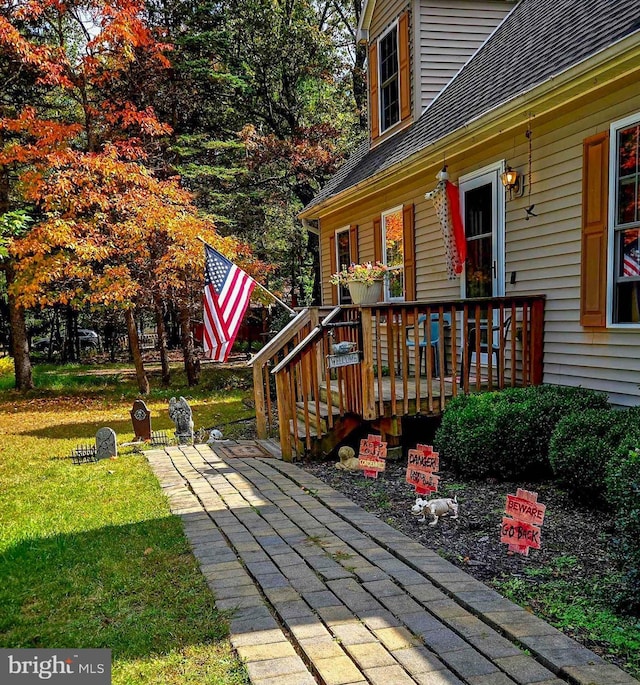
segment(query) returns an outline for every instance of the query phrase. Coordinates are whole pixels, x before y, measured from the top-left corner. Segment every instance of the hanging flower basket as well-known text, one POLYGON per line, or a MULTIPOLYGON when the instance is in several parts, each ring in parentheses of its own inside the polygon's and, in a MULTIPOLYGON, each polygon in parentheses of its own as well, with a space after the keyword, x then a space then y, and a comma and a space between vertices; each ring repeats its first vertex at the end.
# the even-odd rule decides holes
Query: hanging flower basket
POLYGON ((362 304, 373 304, 382 300, 382 290, 383 280, 379 279, 369 283, 356 281, 352 281, 347 284, 352 301, 352 303, 357 305, 362 304))
POLYGON ((370 304, 378 302, 382 299, 382 286, 384 277, 387 272, 387 266, 379 262, 373 264, 369 262, 364 264, 354 264, 332 275, 330 280, 332 284, 348 288, 350 293, 353 304, 370 304))

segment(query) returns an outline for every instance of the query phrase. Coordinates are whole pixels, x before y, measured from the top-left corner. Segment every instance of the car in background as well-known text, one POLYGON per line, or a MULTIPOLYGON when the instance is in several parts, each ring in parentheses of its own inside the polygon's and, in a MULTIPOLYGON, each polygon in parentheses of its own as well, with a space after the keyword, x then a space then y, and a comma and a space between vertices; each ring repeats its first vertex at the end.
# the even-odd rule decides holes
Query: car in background
MULTIPOLYGON (((101 345, 100 337, 97 332, 90 329, 78 329, 78 342, 81 350, 89 350, 96 351, 100 349, 101 345)), ((31 347, 32 351, 46 354, 49 350, 49 346, 50 342, 49 337, 41 337, 33 340, 31 347)), ((58 343, 54 339, 52 352, 56 353, 60 351, 58 343)))
POLYGON ((81 349, 91 349, 98 350, 100 347, 100 338, 97 332, 89 329, 78 329, 78 338, 79 344, 81 349))

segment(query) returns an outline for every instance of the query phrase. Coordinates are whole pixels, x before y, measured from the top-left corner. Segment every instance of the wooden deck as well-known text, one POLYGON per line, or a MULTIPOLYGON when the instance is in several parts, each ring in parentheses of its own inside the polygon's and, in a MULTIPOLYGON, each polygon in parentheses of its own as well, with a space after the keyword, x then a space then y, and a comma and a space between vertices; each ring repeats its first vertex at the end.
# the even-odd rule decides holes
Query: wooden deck
POLYGON ((273 412, 273 395, 275 390, 279 431, 284 459, 290 459, 300 443, 299 434, 320 436, 331 432, 344 416, 357 416, 365 422, 417 414, 433 414, 441 412, 450 398, 460 394, 542 383, 543 369, 544 296, 521 296, 506 298, 435 302, 417 302, 338 307, 327 313, 306 310, 253 359, 258 437, 267 437, 273 412), (338 365, 341 349, 350 350, 338 365), (299 416, 305 430, 297 430, 299 416))

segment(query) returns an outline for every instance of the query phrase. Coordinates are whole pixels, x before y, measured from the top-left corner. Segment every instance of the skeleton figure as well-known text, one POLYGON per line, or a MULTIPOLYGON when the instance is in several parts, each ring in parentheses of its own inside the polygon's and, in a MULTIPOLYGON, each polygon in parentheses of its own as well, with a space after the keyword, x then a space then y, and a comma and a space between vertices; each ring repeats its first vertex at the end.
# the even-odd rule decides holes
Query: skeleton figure
POLYGON ((178 440, 179 444, 189 444, 193 442, 194 434, 194 424, 192 416, 192 410, 184 397, 180 397, 178 400, 174 397, 169 400, 169 417, 174 422, 176 429, 175 433, 178 440))
POLYGON ((458 519, 459 504, 457 502, 457 495, 453 499, 449 498, 442 498, 427 500, 418 497, 411 509, 411 513, 415 516, 420 516, 419 522, 425 522, 427 513, 433 518, 429 523, 430 526, 436 526, 441 516, 452 514, 451 519, 458 519))

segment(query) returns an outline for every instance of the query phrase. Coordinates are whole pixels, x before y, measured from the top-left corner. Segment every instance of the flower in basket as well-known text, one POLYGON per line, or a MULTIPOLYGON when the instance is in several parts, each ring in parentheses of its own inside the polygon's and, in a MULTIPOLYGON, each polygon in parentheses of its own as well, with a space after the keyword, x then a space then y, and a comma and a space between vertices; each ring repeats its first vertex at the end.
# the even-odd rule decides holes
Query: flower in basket
POLYGON ((331 276, 330 281, 333 285, 346 286, 350 283, 358 282, 370 285, 378 281, 382 280, 387 272, 387 266, 379 262, 374 263, 368 262, 363 264, 352 264, 347 268, 345 268, 331 276))

